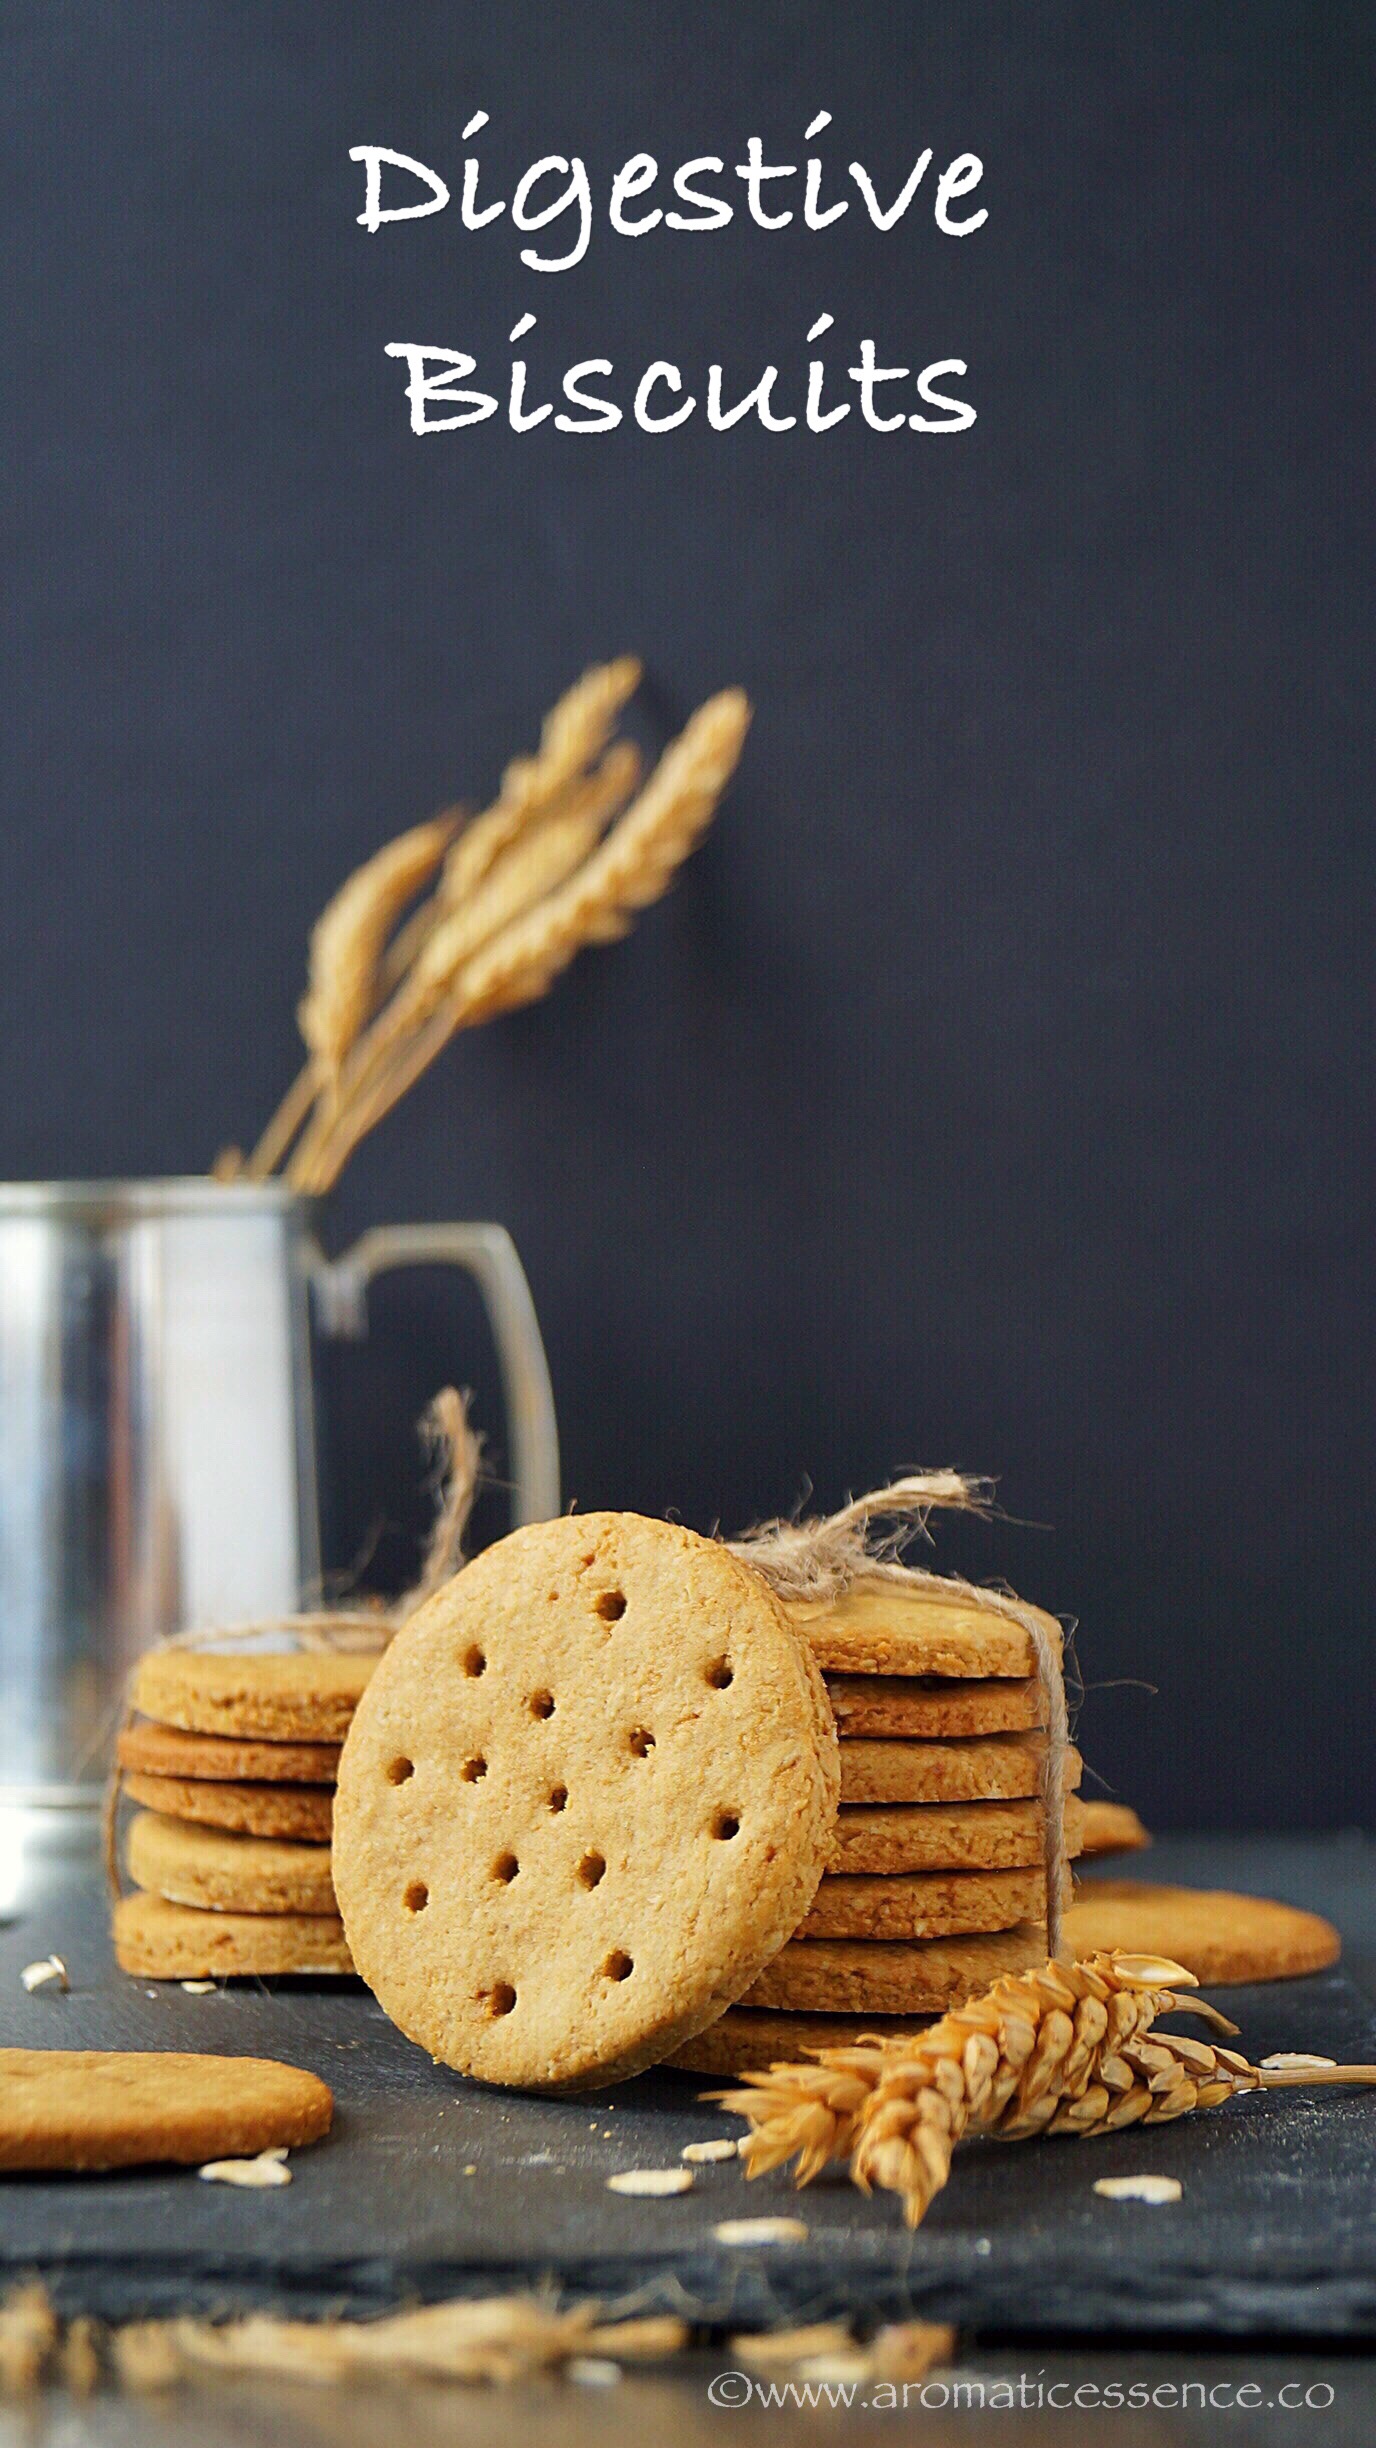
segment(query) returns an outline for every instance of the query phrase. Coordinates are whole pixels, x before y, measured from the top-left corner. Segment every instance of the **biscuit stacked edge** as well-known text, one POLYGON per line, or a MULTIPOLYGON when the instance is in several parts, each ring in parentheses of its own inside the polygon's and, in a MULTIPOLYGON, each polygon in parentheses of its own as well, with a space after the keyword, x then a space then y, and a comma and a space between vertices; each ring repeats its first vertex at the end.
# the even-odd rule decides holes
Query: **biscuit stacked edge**
POLYGON ((333 1891, 329 1834, 339 1748, 377 1659, 361 1654, 257 1654, 168 1650, 150 1653, 137 1670, 133 1699, 140 1715, 119 1737, 118 1766, 125 1795, 139 1807, 126 1833, 126 1865, 137 1892, 119 1899, 114 1912, 115 1952, 121 1968, 140 1977, 173 1979, 349 1973, 352 1965, 333 1891))

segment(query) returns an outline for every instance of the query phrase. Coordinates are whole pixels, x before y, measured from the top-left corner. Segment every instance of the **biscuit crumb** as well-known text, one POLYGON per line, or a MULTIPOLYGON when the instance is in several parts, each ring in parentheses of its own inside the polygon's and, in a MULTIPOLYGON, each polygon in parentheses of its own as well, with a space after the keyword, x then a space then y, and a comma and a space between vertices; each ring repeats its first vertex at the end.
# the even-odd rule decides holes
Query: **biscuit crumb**
POLYGON ((624 2171, 607 2178, 606 2188, 620 2194, 641 2197, 657 2197, 681 2194, 693 2188, 695 2180, 690 2168, 662 2168, 624 2171))
POLYGON ((1260 2060, 1261 2069, 1267 2071, 1298 2070, 1319 2070, 1334 2067, 1337 2061, 1329 2057, 1301 2052, 1276 2052, 1260 2060))
POLYGON ((803 2221, 789 2217, 760 2217, 724 2221, 714 2226, 713 2235, 718 2242, 731 2246, 746 2246, 807 2240, 809 2229, 803 2221))
POLYGON ((288 2150, 283 2146, 272 2146, 254 2157, 245 2159, 225 2159, 203 2164, 196 2172, 202 2180, 224 2183, 250 2189, 262 2189, 284 2186, 292 2182, 292 2172, 286 2164, 288 2150))
POLYGON ((56 1983, 63 1992, 70 1991, 70 1982, 66 1965, 55 1953, 45 1958, 25 1966, 20 1974, 25 1991, 32 1993, 41 1987, 56 1983))
POLYGON ((198 1996, 215 1993, 217 1984, 211 1979, 185 1979, 180 1982, 180 1986, 185 1993, 198 1996))
POLYGON ((727 2160, 738 2156, 738 2142, 734 2137, 714 2139, 691 2143, 682 2147, 681 2158, 689 2164, 709 2164, 727 2160))
POLYGON ((1180 2180, 1148 2173, 1117 2178, 1101 2178, 1094 2182, 1093 2191, 1106 2199, 1134 2201, 1152 2205, 1162 2205, 1179 2201, 1184 2193, 1180 2180))

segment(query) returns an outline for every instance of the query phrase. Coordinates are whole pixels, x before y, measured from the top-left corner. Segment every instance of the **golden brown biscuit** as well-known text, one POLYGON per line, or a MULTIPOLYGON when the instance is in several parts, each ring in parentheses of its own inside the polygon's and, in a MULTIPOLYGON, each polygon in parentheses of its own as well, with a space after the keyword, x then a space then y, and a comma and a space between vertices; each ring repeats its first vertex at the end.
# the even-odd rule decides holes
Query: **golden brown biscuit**
POLYGON ((394 2021, 439 2060, 484 2080, 546 2089, 600 2084, 654 2061, 722 2010, 751 1980, 808 1909, 828 1853, 838 1788, 837 1742, 820 1677, 763 1581, 719 1546, 680 1527, 625 1514, 603 1513, 528 1526, 486 1551, 420 1609, 397 1636, 360 1707, 341 1759, 334 1825, 335 1884, 355 1961, 394 2021))
POLYGON ((1277 1901, 1227 1892, 1094 1878, 1080 1884, 1064 1922, 1065 1948, 1079 1959, 1099 1949, 1167 1956, 1194 1973, 1204 1986, 1252 1983, 1303 1975, 1323 1969, 1338 1959, 1341 1949, 1340 1935, 1325 1919, 1277 1901))
POLYGON ((334 1915, 245 1914, 204 1910, 174 1904, 150 1893, 122 1897, 113 1910, 116 1961, 125 1973, 149 1979, 219 1979, 242 1976, 351 1974, 353 1967, 340 1920, 334 1915))
MULTIPOLYGON (((1041 1866, 1045 1854, 1041 1803, 1033 1799, 947 1804, 883 1804, 842 1808, 838 1814, 828 1866, 829 1873, 890 1875, 941 1869, 1003 1869, 1041 1866)), ((1065 1800, 1064 1827, 1067 1858, 1074 1858, 1081 1849, 1084 1807, 1073 1794, 1065 1800)))
POLYGON ((162 1723, 196 1733, 314 1744, 341 1742, 378 1660, 373 1653, 226 1654, 183 1650, 152 1651, 138 1663, 132 1695, 138 1711, 162 1723))
POLYGON ((121 1789, 126 1798, 168 1818, 210 1826, 237 1833, 329 1844, 334 1787, 295 1786, 288 1784, 236 1784, 205 1779, 190 1779, 125 1772, 121 1789))
POLYGON ((1148 1848, 1153 1839, 1135 1811, 1124 1805, 1102 1801, 1084 1802, 1084 1828, 1082 1850, 1086 1856, 1099 1856, 1148 1848))
POLYGON ((1042 1870, 1030 1869, 933 1871, 897 1876, 824 1876, 809 1912, 795 1934, 800 1938, 868 1938, 891 1940, 930 1938, 1009 1929, 1024 1921, 1045 1916, 1045 1878, 1042 1870))
MULTIPOLYGON (((1031 1639, 1019 1623, 982 1607, 954 1587, 940 1593, 883 1582, 860 1586, 832 1600, 790 1602, 787 1611, 824 1673, 884 1676, 936 1676, 944 1678, 1026 1677, 1037 1672, 1031 1639)), ((1048 1632, 1058 1656, 1063 1642, 1059 1624, 1039 1609, 1029 1608, 1048 1632)))
POLYGON ((335 1781, 340 1745, 238 1740, 228 1736, 199 1735, 141 1720, 122 1730, 116 1743, 119 1766, 138 1773, 202 1780, 242 1782, 293 1782, 311 1785, 330 1785, 335 1781))
POLYGON ((335 1912, 330 1845, 300 1843, 231 1834, 141 1810, 130 1823, 125 1844, 128 1872, 135 1885, 168 1901, 208 1911, 261 1915, 282 1914, 331 1915, 335 1912))
POLYGON ((798 2062, 819 2048, 853 2048, 869 2040, 907 2040, 930 2029, 933 2017, 888 2015, 847 2017, 818 2014, 796 2014, 736 2006, 676 2051, 666 2062, 681 2070, 712 2075, 733 2076, 778 2062, 798 2062))
POLYGON ((151 2162, 198 2164, 217 2157, 250 2157, 270 2148, 294 2148, 320 2138, 330 2127, 333 2103, 329 2088, 314 2075, 272 2060, 160 2052, 69 2051, 11 2048, 0 2050, 0 2170, 100 2170, 151 2162))
POLYGON ((1043 1925, 1031 1922, 1013 1930, 972 1936, 906 1942, 798 1939, 785 1946, 757 1979, 743 2001, 750 2006, 776 2008, 792 2012, 938 2014, 981 1993, 999 1977, 1046 1963, 1046 1939, 1043 1925))
MULTIPOLYGON (((841 1745, 841 1798, 843 1804, 963 1802, 1025 1798, 1039 1794, 1045 1741, 1041 1733, 1015 1733, 997 1736, 956 1738, 941 1741, 850 1739, 841 1745)), ((1073 1746, 1066 1754, 1066 1791, 1073 1790, 1080 1782, 1082 1762, 1073 1746)))
POLYGON ((965 1679, 848 1674, 827 1676, 826 1685, 840 1736, 941 1738, 992 1734, 1032 1729, 1044 1723, 1043 1696, 1037 1679, 965 1679))

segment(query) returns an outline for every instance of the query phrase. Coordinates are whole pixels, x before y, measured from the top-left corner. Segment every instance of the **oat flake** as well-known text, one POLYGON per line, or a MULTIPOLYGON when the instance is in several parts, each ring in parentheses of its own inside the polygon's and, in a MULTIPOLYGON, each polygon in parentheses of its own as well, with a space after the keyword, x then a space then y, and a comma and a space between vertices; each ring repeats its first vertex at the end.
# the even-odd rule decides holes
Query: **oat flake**
POLYGON ((1134 2201, 1152 2205, 1162 2205, 1179 2201, 1182 2197, 1183 2189, 1179 2179, 1146 2173, 1138 2175, 1115 2178, 1102 2178, 1095 2181, 1093 2191, 1106 2199, 1134 2201))
POLYGON ((800 2219, 780 2216, 751 2218, 724 2221, 714 2226, 713 2235, 718 2242, 731 2246, 746 2246, 807 2240, 809 2229, 800 2219))
POLYGON ((690 2168, 663 2168, 624 2171, 606 2179, 606 2188, 620 2194, 641 2197, 660 2197, 680 2194, 692 2189, 695 2181, 690 2168))
POLYGON ((22 1984, 27 1992, 32 1993, 41 1987, 55 1983, 65 1992, 71 1988, 66 1965, 55 1953, 23 1968, 21 1975, 22 1984))
POLYGON ((287 2150, 282 2146, 274 2146, 251 2158, 225 2159, 203 2164, 197 2171, 201 2179, 251 2189, 264 2189, 288 2185, 292 2180, 292 2172, 286 2164, 287 2150))

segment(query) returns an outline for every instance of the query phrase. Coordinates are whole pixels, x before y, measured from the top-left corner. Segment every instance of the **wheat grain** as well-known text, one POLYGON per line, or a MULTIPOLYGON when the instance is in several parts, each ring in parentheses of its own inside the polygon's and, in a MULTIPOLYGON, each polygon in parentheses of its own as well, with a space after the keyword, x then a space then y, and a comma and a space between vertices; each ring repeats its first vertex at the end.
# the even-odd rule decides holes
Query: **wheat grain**
POLYGON ((1236 2028, 1203 2001, 1176 1994, 1195 1985, 1193 1975, 1165 1959, 1101 1953, 1076 1966, 1057 1963, 1004 1980, 913 2038, 817 2052, 816 2064, 776 2065, 747 2077, 746 2088, 707 2095, 747 2119, 752 2129, 741 2150, 751 2177, 792 2159, 801 2185, 835 2159, 849 2156, 856 2184, 898 2192, 908 2225, 916 2226, 948 2178, 954 2149, 968 2131, 1024 2140, 1042 2132, 1088 2136, 1171 2119, 1246 2091, 1312 2082, 1376 2082, 1376 2066, 1267 2071, 1225 2047, 1151 2029, 1158 2015, 1184 2011, 1202 2016, 1230 2035, 1236 2028))
POLYGON ((442 897, 451 904, 464 900, 532 816, 545 812, 562 791, 601 754, 623 707, 639 683, 642 668, 636 658, 626 657, 587 670, 546 716, 535 756, 513 759, 504 773, 499 799, 455 843, 442 880, 442 897))
MULTIPOLYGON (((337 1100, 324 1104, 299 1143, 289 1174, 295 1185, 307 1190, 325 1186, 337 1169, 330 1146, 338 1132, 354 1145, 355 1108, 371 1113, 374 1092, 399 1054, 412 1044, 455 987, 466 963, 491 940, 564 883, 593 851, 609 820, 634 786, 639 770, 639 753, 628 743, 616 743, 594 775, 575 787, 501 856, 464 902, 440 913, 406 977, 357 1048, 338 1083, 337 1100)), ((448 1039, 445 1030, 433 1050, 448 1039)))
POLYGON ((321 1079, 333 1081, 371 1011, 377 989, 377 964, 401 913, 436 870, 455 832, 453 818, 446 815, 412 828, 379 851, 347 880, 319 918, 310 941, 309 984, 298 1013, 301 1033, 321 1079))
POLYGON ((505 928, 566 882, 594 849, 611 817, 620 809, 639 778, 639 754, 630 743, 615 743, 594 775, 575 786, 499 857, 468 895, 442 911, 393 1004, 380 1016, 376 1042, 383 1052, 391 1041, 425 1020, 453 988, 466 962, 505 928))
POLYGON ((307 991, 298 1009, 298 1021, 309 1059, 275 1113, 244 1169, 249 1179, 265 1179, 284 1153, 319 1095, 329 1104, 337 1098, 340 1067, 373 1008, 380 990, 379 962, 401 914, 435 872, 454 834, 455 817, 448 812, 413 828, 388 844, 351 874, 320 916, 310 938, 307 991))
POLYGON ((586 943, 612 941, 628 930, 634 912, 659 898, 703 834, 738 759, 751 715, 744 693, 730 689, 702 706, 664 754, 635 801, 567 882, 506 926, 459 968, 448 996, 421 1026, 402 1040, 386 1065, 378 1067, 329 1128, 312 1134, 289 1178, 306 1189, 328 1189, 354 1147, 383 1118, 457 1031, 541 996, 586 943))
POLYGON ((407 971, 446 911, 462 906, 533 822, 550 813, 605 747, 620 712, 640 681, 641 667, 636 658, 626 657, 587 670, 546 716, 537 753, 512 760, 505 771, 497 799, 465 827, 449 851, 436 894, 399 934, 386 966, 386 984, 393 984, 407 971))

